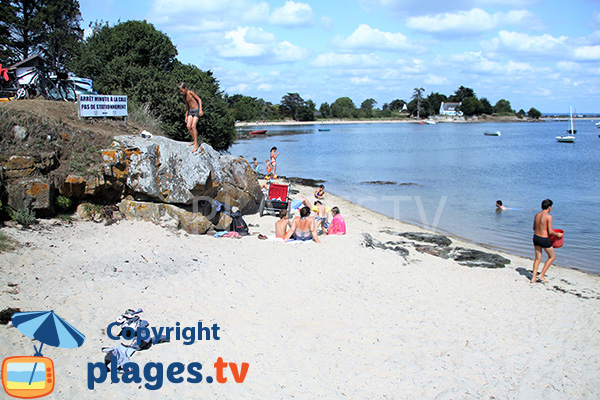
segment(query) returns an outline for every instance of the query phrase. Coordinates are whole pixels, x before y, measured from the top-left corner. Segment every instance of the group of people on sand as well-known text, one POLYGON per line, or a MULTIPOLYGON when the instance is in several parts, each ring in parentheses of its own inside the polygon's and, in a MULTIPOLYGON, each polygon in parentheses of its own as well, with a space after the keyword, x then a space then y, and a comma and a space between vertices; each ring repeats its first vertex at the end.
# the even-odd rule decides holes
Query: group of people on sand
MULTIPOLYGON (((336 206, 328 210, 323 204, 321 200, 324 196, 324 187, 322 184, 315 192, 315 200, 312 207, 307 198, 300 196, 292 201, 292 209, 297 209, 299 214, 290 220, 287 209, 284 209, 279 212, 279 219, 275 224, 275 240, 290 241, 288 240, 307 241, 313 240, 320 244, 319 233, 329 235, 346 235, 346 229, 345 220, 341 214, 340 209, 336 206), (332 217, 331 221, 328 221, 328 214, 331 213, 332 217), (314 215, 310 214, 314 211, 314 215)), ((259 235, 260 240, 268 238, 263 235, 259 235)))

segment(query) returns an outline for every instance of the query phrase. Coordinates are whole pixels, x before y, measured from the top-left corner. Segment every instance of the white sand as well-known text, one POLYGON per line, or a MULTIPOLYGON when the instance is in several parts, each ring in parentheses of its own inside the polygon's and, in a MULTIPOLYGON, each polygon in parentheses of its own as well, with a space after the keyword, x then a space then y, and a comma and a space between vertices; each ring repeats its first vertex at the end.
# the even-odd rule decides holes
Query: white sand
MULTIPOLYGON (((411 247, 407 260, 391 251, 361 247, 360 234, 366 232, 383 241, 400 239, 380 232, 384 227, 400 231, 419 230, 327 194, 325 205, 339 206, 348 223, 348 236, 322 237, 322 243, 287 244, 262 241, 254 237, 231 239, 175 233, 147 222, 125 221, 109 226, 84 221, 65 226, 46 221, 35 230, 1 229, 22 244, 15 252, 0 254, 1 305, 32 311, 53 309, 87 336, 84 345, 76 350, 44 346, 44 354, 56 363, 56 389, 49 398, 62 399, 73 398, 130 399, 135 398, 308 399, 600 399, 599 277, 553 266, 548 273, 550 284, 530 284, 524 270, 531 271, 531 260, 502 254, 513 261, 506 269, 472 269, 450 261, 418 253, 411 247), (142 369, 148 362, 180 363, 202 362, 204 375, 216 376, 212 364, 221 356, 227 362, 250 363, 244 384, 234 383, 231 372, 226 371, 227 383, 169 383, 166 378, 160 391, 150 391, 138 383, 97 384, 94 392, 87 390, 87 363, 103 361, 102 347, 117 345, 104 334, 107 325, 128 308, 144 308, 143 316, 153 326, 190 326, 219 324, 221 340, 199 341, 189 346, 175 340, 132 355, 142 369), (7 283, 18 283, 17 291, 7 283)), ((0 326, 0 353, 5 356, 33 355, 33 342, 13 327, 0 326)), ((245 216, 253 231, 272 235, 275 216, 245 216)), ((454 245, 476 246, 455 241, 454 245)))

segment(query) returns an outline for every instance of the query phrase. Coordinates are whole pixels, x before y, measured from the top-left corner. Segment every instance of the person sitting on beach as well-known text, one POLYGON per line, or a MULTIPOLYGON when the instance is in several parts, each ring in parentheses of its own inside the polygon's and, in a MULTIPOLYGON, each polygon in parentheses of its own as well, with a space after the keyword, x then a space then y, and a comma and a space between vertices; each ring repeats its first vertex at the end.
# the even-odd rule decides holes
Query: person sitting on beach
POLYGON ((315 217, 316 228, 319 229, 319 225, 324 232, 325 229, 325 224, 327 221, 327 214, 325 206, 321 203, 322 202, 318 200, 314 202, 314 204, 317 208, 317 213, 315 217))
POLYGON ((280 219, 275 223, 275 234, 277 238, 284 238, 287 232, 287 228, 290 223, 288 218, 287 211, 286 209, 282 209, 281 211, 280 209, 279 215, 280 219))
POLYGON ((496 210, 498 211, 502 211, 507 209, 507 207, 503 206, 503 202, 501 200, 497 200, 496 203, 496 210))
POLYGON ((315 220, 309 216, 311 210, 307 207, 302 207, 300 210, 300 216, 293 219, 291 227, 285 235, 284 240, 288 240, 293 237, 295 240, 304 241, 313 240, 317 243, 320 243, 316 230, 315 220))
POLYGON ((340 213, 339 207, 335 206, 331 210, 333 217, 327 229, 327 235, 346 235, 346 227, 345 220, 340 213))
POLYGON ((324 195, 324 185, 320 185, 315 192, 314 195, 317 200, 323 199, 324 195))

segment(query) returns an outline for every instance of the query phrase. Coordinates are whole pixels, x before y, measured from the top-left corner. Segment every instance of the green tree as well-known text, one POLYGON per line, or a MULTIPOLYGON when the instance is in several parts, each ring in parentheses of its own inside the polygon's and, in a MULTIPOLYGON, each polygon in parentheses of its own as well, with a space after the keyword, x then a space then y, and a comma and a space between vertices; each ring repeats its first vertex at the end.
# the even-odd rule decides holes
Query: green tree
POLYGON ((390 102, 389 107, 392 111, 400 111, 406 103, 404 100, 397 99, 390 102))
POLYGON ((509 101, 504 99, 500 99, 495 105, 494 108, 494 112, 501 115, 511 115, 515 113, 512 109, 509 101))
POLYGON ((337 99, 331 106, 331 113, 334 118, 350 118, 354 116, 356 111, 357 111, 355 106, 353 102, 350 98, 346 97, 342 97, 337 99))
POLYGON ((426 118, 430 116, 430 112, 431 108, 427 100, 422 98, 420 104, 421 109, 419 111, 419 104, 418 99, 415 98, 408 103, 407 106, 408 113, 413 116, 419 118, 426 118))
POLYGON ((466 97, 462 102, 459 108, 462 113, 467 116, 480 115, 483 113, 484 108, 482 104, 477 98, 473 97, 466 97))
POLYGON ((44 5, 39 11, 39 20, 41 25, 40 42, 40 46, 39 51, 48 63, 52 70, 57 71, 62 69, 74 58, 77 47, 83 38, 83 30, 80 26, 81 18, 79 3, 77 0, 45 0, 44 5))
POLYGON ((16 21, 16 11, 14 6, 10 0, 0 0, 0 62, 5 67, 14 63, 17 59, 13 45, 13 41, 11 37, 11 27, 13 27, 16 21))
POLYGON ((112 26, 95 24, 92 34, 81 45, 78 58, 70 64, 76 73, 94 80, 94 87, 100 93, 109 94, 125 94, 133 105, 147 105, 163 124, 163 130, 166 135, 174 139, 189 139, 189 134, 183 121, 184 105, 176 89, 178 82, 182 81, 202 98, 204 115, 200 118, 198 130, 200 138, 218 150, 227 149, 235 140, 235 131, 234 120, 220 91, 218 83, 210 71, 204 72, 191 65, 183 65, 176 60, 177 50, 168 37, 145 21, 129 21, 112 26))
POLYGON ((11 1, 3 1, 0 5, 10 13, 10 18, 1 22, 6 25, 4 29, 9 31, 9 39, 7 40, 7 51, 13 55, 13 61, 26 58, 35 53, 38 49, 41 43, 42 27, 40 12, 42 5, 42 0, 15 0, 11 1))
POLYGON ((432 114, 436 115, 440 113, 439 112, 441 105, 442 102, 447 102, 448 100, 447 96, 443 94, 437 93, 439 92, 434 93, 432 92, 427 98, 427 102, 429 103, 431 115, 432 114))
POLYGON ((538 110, 532 107, 528 112, 527 114, 530 118, 535 119, 539 119, 542 115, 542 113, 538 110))
POLYGON ((481 98, 480 101, 483 107, 483 114, 491 115, 494 113, 494 109, 490 102, 489 102, 487 98, 483 97, 485 98, 481 98))
POLYGON ((413 94, 412 98, 417 101, 416 102, 417 107, 416 112, 416 117, 419 118, 421 113, 423 100, 422 93, 425 90, 422 88, 415 88, 413 94))
POLYGON ((376 103, 377 105, 377 103, 374 99, 370 98, 365 100, 361 103, 361 110, 365 118, 372 118, 373 116, 373 108, 376 103))
POLYGON ((298 112, 301 107, 306 106, 306 103, 298 93, 288 93, 284 95, 280 103, 280 111, 282 115, 292 118, 294 120, 298 120, 298 112))
POLYGON ((327 102, 323 102, 325 103, 322 103, 319 109, 319 111, 321 115, 322 118, 329 118, 331 115, 331 108, 327 102))
POLYGON ((452 102, 460 102, 464 101, 464 99, 473 97, 476 98, 476 95, 473 89, 462 86, 461 86, 455 91, 454 95, 450 96, 449 100, 452 102))

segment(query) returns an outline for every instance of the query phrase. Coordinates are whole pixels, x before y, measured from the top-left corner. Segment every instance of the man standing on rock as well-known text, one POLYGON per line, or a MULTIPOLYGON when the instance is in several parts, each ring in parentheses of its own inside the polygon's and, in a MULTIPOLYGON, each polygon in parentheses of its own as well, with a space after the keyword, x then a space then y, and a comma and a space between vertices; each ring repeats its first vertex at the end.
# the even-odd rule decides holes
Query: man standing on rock
POLYGON ((202 101, 196 93, 188 89, 185 83, 181 82, 178 86, 179 92, 183 95, 183 99, 186 105, 186 109, 185 120, 187 128, 193 140, 193 142, 189 144, 194 146, 192 152, 196 152, 198 149, 198 133, 196 127, 200 116, 203 116, 202 105, 202 101))
POLYGON ((533 230, 534 230, 533 242, 535 250, 535 260, 533 264, 532 283, 536 283, 538 279, 545 283, 546 283, 545 274, 555 259, 554 249, 548 235, 553 235, 560 238, 564 235, 559 232, 555 232, 552 226, 553 217, 549 214, 552 209, 553 202, 549 199, 546 199, 541 203, 542 211, 538 212, 534 218, 533 230), (548 258, 538 278, 537 276, 537 271, 542 258, 542 248, 546 251, 548 258))

